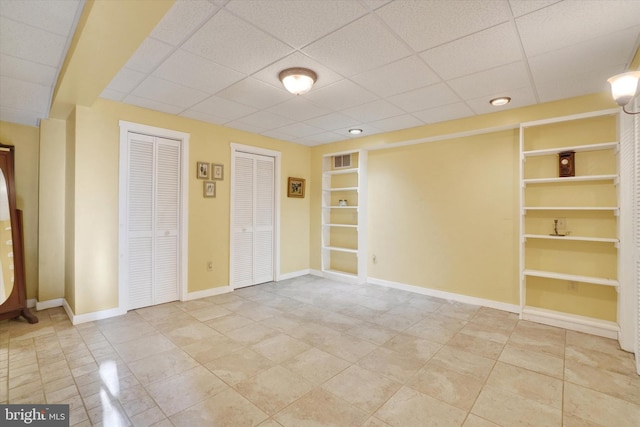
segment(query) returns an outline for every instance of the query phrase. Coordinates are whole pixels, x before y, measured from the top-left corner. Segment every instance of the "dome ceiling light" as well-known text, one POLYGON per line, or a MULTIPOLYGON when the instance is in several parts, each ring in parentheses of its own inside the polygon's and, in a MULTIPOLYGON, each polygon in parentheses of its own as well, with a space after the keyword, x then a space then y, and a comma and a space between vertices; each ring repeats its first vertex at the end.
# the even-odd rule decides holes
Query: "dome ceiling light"
POLYGON ((305 68, 301 68, 291 68, 283 70, 279 74, 279 78, 286 89, 293 94, 300 95, 308 92, 311 88, 317 79, 317 74, 312 70, 305 68))

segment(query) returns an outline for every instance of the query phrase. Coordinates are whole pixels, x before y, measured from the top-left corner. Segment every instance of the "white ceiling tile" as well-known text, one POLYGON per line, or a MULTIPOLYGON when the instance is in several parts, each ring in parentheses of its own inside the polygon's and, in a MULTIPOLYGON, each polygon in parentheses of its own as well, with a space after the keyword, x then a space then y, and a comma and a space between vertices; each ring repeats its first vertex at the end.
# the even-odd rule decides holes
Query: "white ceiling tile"
POLYGON ((264 129, 273 129, 292 124, 294 120, 284 117, 278 115, 267 111, 259 111, 252 114, 246 116, 241 119, 242 122, 249 125, 264 129))
POLYGON ((40 64, 57 67, 61 64, 61 59, 65 49, 66 38, 37 28, 28 26, 0 16, 0 53, 32 61, 40 64))
POLYGON ((209 96, 209 94, 167 81, 153 77, 149 77, 142 82, 131 94, 135 96, 144 98, 166 104, 178 106, 184 109, 188 108, 200 102, 209 96))
POLYGON ((234 70, 227 68, 183 50, 177 50, 165 61, 157 68, 153 75, 176 83, 212 94, 214 94, 232 84, 247 76, 234 70))
POLYGON ((331 113, 326 115, 307 120, 304 122, 310 125, 316 127, 326 130, 333 130, 347 127, 355 125, 359 123, 352 118, 341 113, 331 113))
POLYGON ((365 72, 352 77, 353 80, 365 88, 379 95, 384 97, 401 93, 436 83, 440 81, 437 75, 416 56, 412 56, 381 67, 377 69, 365 72))
POLYGON ((260 0, 232 0, 225 7, 241 17, 250 21, 267 32, 295 48, 300 48, 335 30, 365 14, 366 10, 357 2, 350 0, 319 1, 315 0, 272 0, 268 1, 260 0))
POLYGON ((221 10, 196 32, 182 47, 186 50, 209 59, 215 62, 246 74, 250 74, 291 53, 293 49, 246 22, 233 15, 225 10, 221 10))
POLYGON ((217 96, 244 104, 253 107, 260 109, 267 108, 278 103, 288 100, 292 95, 283 88, 279 89, 255 79, 251 78, 246 78, 218 93, 217 96))
POLYGON ((252 75, 252 77, 274 86, 281 88, 282 84, 279 79, 279 73, 287 68, 300 67, 311 69, 316 73, 318 77, 313 87, 315 91, 318 88, 326 86, 344 78, 332 70, 328 68, 298 51, 290 55, 268 66, 252 75))
POLYGON ((518 17, 546 7, 558 2, 562 0, 509 0, 510 5, 512 12, 515 17, 518 17))
POLYGON ((354 139, 364 137, 382 132, 382 129, 377 128, 370 124, 358 124, 360 125, 352 126, 336 130, 333 132, 343 136, 342 139, 354 139), (363 132, 360 134, 350 134, 348 130, 353 128, 362 129, 363 132))
POLYGON ((371 125, 386 132, 393 131, 401 129, 405 129, 420 126, 425 124, 425 123, 413 115, 407 114, 402 115, 385 119, 376 121, 369 123, 371 125))
POLYGON ((411 53, 381 22, 371 15, 367 15, 304 48, 303 52, 315 59, 324 63, 330 68, 346 76, 352 76, 384 65, 406 56, 411 53))
POLYGON ((316 89, 314 88, 304 96, 314 103, 332 110, 340 110, 371 101, 377 98, 374 94, 362 88, 348 80, 341 80, 331 85, 316 89))
POLYGON ((125 65, 126 68, 145 73, 150 73, 173 51, 173 47, 170 45, 152 38, 147 38, 138 48, 125 65))
POLYGON ((100 98, 106 99, 118 102, 122 102, 126 97, 128 93, 121 92, 107 88, 105 88, 100 95, 100 98))
POLYGON ((532 105, 537 103, 533 92, 530 87, 526 87, 506 92, 497 92, 485 97, 482 97, 475 99, 465 101, 473 110, 477 114, 483 114, 490 113, 532 105), (507 96, 511 97, 511 102, 506 105, 497 107, 493 106, 489 103, 489 100, 501 96, 507 96))
POLYGON ((147 75, 144 73, 129 69, 124 66, 116 75, 108 85, 108 89, 120 92, 128 93, 135 89, 146 77, 147 75))
POLYGON ((236 129, 237 129, 257 134, 261 134, 263 132, 267 131, 268 129, 261 127, 256 126, 246 123, 242 119, 235 120, 227 123, 224 125, 236 129))
POLYGON ((299 138, 320 133, 324 130, 302 123, 294 123, 289 125, 280 127, 274 130, 282 133, 290 135, 293 137, 299 138))
POLYGON ((3 76, 0 79, 0 105, 4 107, 14 108, 19 105, 21 110, 25 110, 37 113, 42 117, 48 112, 49 104, 52 88, 3 76))
POLYGON ((127 95, 124 101, 125 103, 149 109, 153 110, 167 113, 172 114, 177 114, 183 110, 183 108, 178 106, 172 105, 167 104, 153 100, 132 95, 127 95))
POLYGON ((401 108, 407 112, 421 111, 426 109, 459 102, 460 98, 448 87, 444 83, 440 83, 413 91, 389 97, 389 101, 401 108))
POLYGON ((392 1, 394 0, 361 0, 366 6, 372 10, 374 10, 379 8, 392 1))
POLYGON ((540 83, 553 80, 569 80, 572 76, 596 69, 601 69, 603 64, 625 64, 632 57, 635 52, 638 34, 640 34, 640 25, 615 33, 535 56, 529 59, 529 63, 535 82, 540 83))
POLYGON ((419 118, 428 124, 452 120, 475 115, 474 111, 469 108, 466 104, 462 102, 424 110, 413 113, 413 115, 419 118))
POLYGON ((606 79, 612 76, 626 71, 625 65, 621 63, 616 65, 605 65, 598 68, 574 74, 568 77, 564 76, 551 80, 541 82, 536 85, 541 102, 546 102, 599 92, 610 92, 610 86, 606 79))
POLYGON ((272 138, 280 140, 294 142, 291 140, 296 139, 291 137, 291 135, 280 132, 277 130, 268 130, 264 132, 262 132, 262 135, 272 138))
POLYGON ((330 112, 328 109, 315 105, 303 96, 294 96, 289 100, 269 108, 269 111, 278 115, 290 118, 297 121, 305 121, 312 118, 324 115, 330 112))
POLYGON ((516 23, 527 55, 532 56, 591 40, 604 35, 622 30, 629 27, 637 26, 640 19, 640 1, 625 1, 614 0, 610 1, 564 1, 516 19, 516 23))
POLYGON ((427 63, 442 79, 447 80, 517 61, 522 59, 521 46, 513 25, 509 22, 488 29, 426 51, 420 55, 427 63))
POLYGON ((381 18, 416 51, 422 51, 496 25, 505 22, 512 17, 507 2, 500 0, 466 1, 414 0, 393 2, 375 11, 381 18))
POLYGON ((233 120, 251 114, 257 110, 252 107, 222 98, 215 96, 213 96, 208 98, 204 101, 191 107, 192 110, 206 114, 210 116, 223 118, 226 121, 233 120))
POLYGON ((186 38, 218 9, 215 5, 208 1, 202 0, 177 0, 171 8, 158 24, 149 36, 174 46, 181 44, 186 38))
POLYGON ((33 127, 38 126, 38 124, 40 117, 38 113, 36 113, 24 110, 5 107, 0 105, 0 121, 20 124, 33 127))
POLYGON ((529 76, 524 62, 516 62, 511 64, 506 65, 448 81, 447 84, 463 99, 473 99, 493 93, 498 92, 521 88, 530 84, 529 76))
POLYGON ((313 146, 320 145, 333 142, 340 141, 347 139, 345 136, 337 134, 333 132, 322 132, 322 133, 311 135, 301 138, 296 139, 295 142, 305 145, 309 146, 313 146))
POLYGON ((192 110, 187 110, 180 113, 180 116, 189 118, 208 123, 219 125, 223 124, 229 120, 219 116, 211 115, 204 113, 192 110))
POLYGON ((2 0, 0 3, 0 15, 4 16, 18 22, 42 29, 49 32, 66 37, 68 36, 73 25, 78 9, 84 3, 79 0, 2 0))
POLYGON ((53 67, 36 63, 0 53, 0 76, 12 77, 16 79, 51 87, 55 84, 57 69, 53 67))
POLYGON ((342 113, 362 122, 367 123, 395 116, 403 115, 404 111, 392 104, 384 100, 377 100, 372 102, 349 108, 342 111, 342 113))

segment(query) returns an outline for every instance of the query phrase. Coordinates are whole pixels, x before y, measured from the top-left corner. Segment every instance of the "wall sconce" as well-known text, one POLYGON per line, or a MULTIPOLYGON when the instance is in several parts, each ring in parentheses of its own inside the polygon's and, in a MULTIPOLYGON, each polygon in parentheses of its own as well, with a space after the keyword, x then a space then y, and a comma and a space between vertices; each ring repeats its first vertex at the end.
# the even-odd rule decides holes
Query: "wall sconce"
POLYGON ((618 105, 622 106, 624 112, 628 114, 640 114, 640 112, 631 112, 626 110, 625 106, 629 104, 638 92, 638 83, 640 79, 640 71, 633 71, 616 75, 608 79, 608 81, 611 85, 612 96, 618 105))
POLYGON ((317 79, 317 76, 315 72, 309 69, 303 68, 290 68, 284 70, 279 73, 279 79, 288 91, 296 95, 307 93, 311 88, 317 79))

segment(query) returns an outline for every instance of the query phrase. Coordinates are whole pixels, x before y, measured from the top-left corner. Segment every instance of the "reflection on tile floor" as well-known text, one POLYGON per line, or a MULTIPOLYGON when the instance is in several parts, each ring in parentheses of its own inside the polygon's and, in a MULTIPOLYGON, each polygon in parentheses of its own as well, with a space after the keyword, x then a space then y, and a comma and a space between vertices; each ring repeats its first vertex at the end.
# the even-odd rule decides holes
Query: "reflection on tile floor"
POLYGON ((620 350, 615 341, 518 320, 517 315, 371 285, 348 285, 312 276, 241 289, 231 294, 134 310, 123 316, 72 326, 61 307, 38 312, 40 323, 32 326, 22 321, 0 321, 0 403, 70 403, 71 425, 124 426, 428 426, 432 425, 461 426, 640 426, 640 376, 635 374, 633 355, 620 350))

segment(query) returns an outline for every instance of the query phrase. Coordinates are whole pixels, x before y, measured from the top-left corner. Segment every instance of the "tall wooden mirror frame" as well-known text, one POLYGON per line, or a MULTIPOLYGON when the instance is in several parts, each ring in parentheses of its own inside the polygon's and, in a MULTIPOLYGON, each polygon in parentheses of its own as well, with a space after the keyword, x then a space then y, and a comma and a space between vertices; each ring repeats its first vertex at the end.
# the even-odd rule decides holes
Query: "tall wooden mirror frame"
MULTIPOLYGON (((6 183, 6 193, 8 197, 8 206, 10 222, 11 239, 0 241, 0 245, 13 245, 6 251, 0 251, 0 253, 5 253, 4 259, 0 259, 0 268, 13 271, 13 285, 7 295, 5 300, 0 302, 0 319, 15 318, 22 316, 30 323, 38 323, 38 318, 30 312, 27 308, 22 226, 22 212, 16 208, 16 200, 14 170, 14 146, 0 144, 0 171, 3 175, 3 179, 6 183), (13 270, 11 270, 10 263, 11 258, 13 262, 13 270)), ((8 226, 2 229, 7 231, 8 226)))

